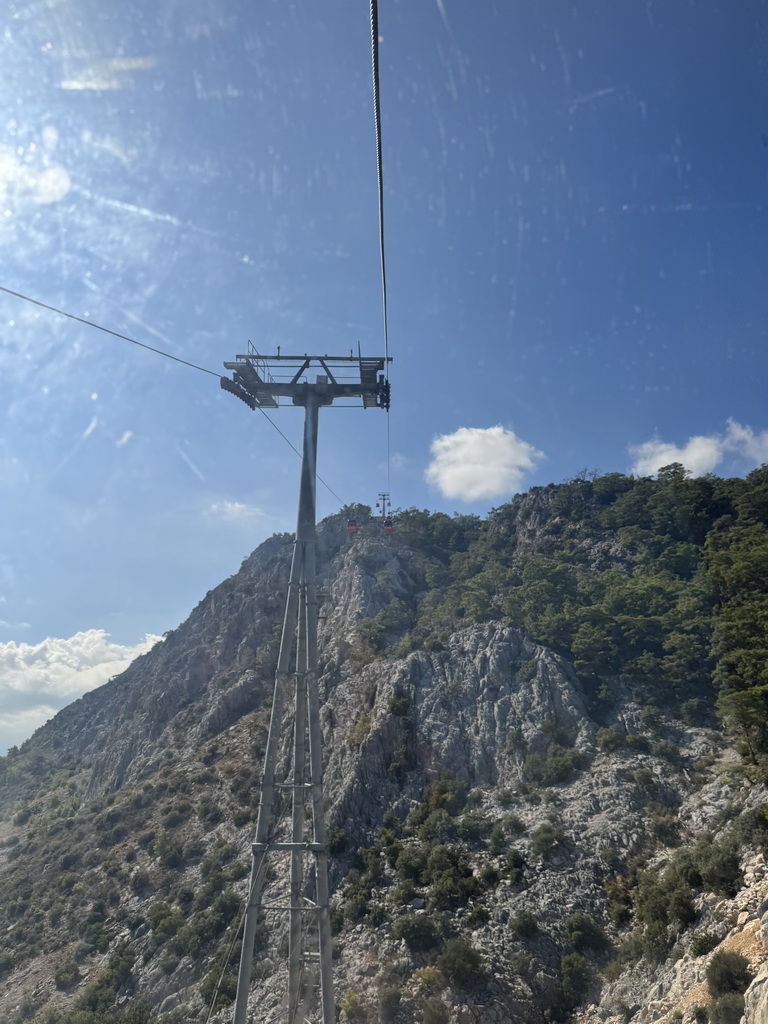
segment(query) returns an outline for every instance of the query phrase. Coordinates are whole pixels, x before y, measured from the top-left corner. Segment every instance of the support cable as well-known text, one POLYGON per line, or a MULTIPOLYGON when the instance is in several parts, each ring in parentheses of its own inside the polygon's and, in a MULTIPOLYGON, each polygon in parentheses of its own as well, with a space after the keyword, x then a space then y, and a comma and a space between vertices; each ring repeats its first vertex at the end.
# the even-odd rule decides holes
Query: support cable
MULTIPOLYGON (((0 285, 0 291, 47 310, 125 341, 186 366, 221 379, 221 374, 183 359, 165 351, 149 345, 129 336, 122 334, 83 317, 79 317, 59 308, 0 285)), ((302 455, 299 451, 263 409, 258 410, 301 460, 302 455)), ((343 506, 345 502, 319 474, 317 478, 335 499, 343 506)))
MULTIPOLYGON (((382 291, 383 322, 385 354, 388 368, 389 353, 388 340, 388 322, 384 224, 383 170, 380 108, 378 30, 378 7, 377 0, 370 0, 370 14, 374 123, 376 150, 378 205, 379 239, 382 291)), ((391 464, 390 423, 389 407, 387 410, 387 491, 390 491, 390 468, 391 464)))
POLYGON ((211 375, 220 378, 220 374, 178 357, 123 334, 117 332, 85 318, 80 317, 0 285, 0 291, 21 299, 37 306, 93 328, 148 350, 182 364, 211 375))
POLYGON ((370 0, 370 16, 371 28, 373 96, 377 170, 380 258, 381 268, 385 357, 388 357, 388 329, 384 226, 383 178, 381 130, 379 82, 378 27, 378 11, 377 0, 370 0))

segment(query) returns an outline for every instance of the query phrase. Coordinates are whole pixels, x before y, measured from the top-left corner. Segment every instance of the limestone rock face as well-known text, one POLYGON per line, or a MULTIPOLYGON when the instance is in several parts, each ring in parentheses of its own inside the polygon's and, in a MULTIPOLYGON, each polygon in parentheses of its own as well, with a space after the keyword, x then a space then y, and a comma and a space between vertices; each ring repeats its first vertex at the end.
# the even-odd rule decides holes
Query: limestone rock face
MULTIPOLYGON (((407 653, 396 610, 416 608, 441 564, 425 552, 370 535, 349 540, 334 520, 318 531, 319 675, 328 825, 340 848, 331 865, 331 884, 340 907, 365 852, 388 821, 402 827, 423 799, 425 786, 446 775, 465 784, 468 803, 445 846, 461 848, 467 872, 481 882, 471 900, 437 903, 424 884, 399 904, 392 896, 395 880, 391 864, 370 887, 366 922, 347 920, 335 942, 338 994, 353 990, 372 1021, 378 1019, 386 986, 400 983, 402 1002, 392 1024, 414 1024, 426 999, 436 1020, 482 1024, 541 1024, 563 1008, 562 959, 573 952, 565 929, 569 915, 588 914, 615 944, 625 939, 609 912, 607 892, 640 852, 663 868, 677 845, 717 828, 738 795, 734 782, 697 773, 695 764, 721 755, 717 736, 658 714, 647 728, 643 708, 615 683, 613 706, 601 712, 567 660, 514 626, 496 620, 468 626, 458 619, 445 642, 407 653), (483 957, 485 986, 429 990, 428 958, 399 939, 394 925, 406 914, 434 917, 445 940, 461 934, 483 957), (384 650, 365 649, 359 627, 375 623, 384 650), (643 742, 605 744, 599 731, 609 728, 643 742), (515 930, 527 914, 535 926, 526 937, 515 930), (491 849, 486 834, 495 827, 504 839, 491 849)), ((83 802, 98 801, 107 820, 111 800, 127 787, 139 807, 146 779, 183 781, 174 806, 169 798, 151 829, 117 847, 107 869, 93 868, 93 880, 119 902, 123 932, 145 958, 134 970, 134 990, 162 1015, 193 1009, 203 1021, 198 955, 182 950, 158 963, 146 914, 158 902, 187 899, 187 910, 212 875, 200 862, 223 842, 235 846, 243 860, 250 855, 254 802, 247 790, 239 808, 246 822, 235 825, 229 799, 258 781, 260 754, 252 717, 268 717, 291 551, 290 541, 276 536, 247 558, 238 573, 205 596, 186 621, 119 677, 68 707, 31 739, 22 754, 57 770, 76 763, 84 779, 83 802), (172 834, 174 811, 183 818, 183 877, 176 880, 156 838, 172 834), (220 776, 207 766, 219 750, 229 758, 220 776), (203 801, 188 795, 197 784, 219 787, 203 801), (114 896, 108 880, 118 875, 123 889, 114 896), (165 883, 173 896, 152 888, 165 883)), ((607 953, 597 953, 581 996, 583 1024, 616 1019, 643 1024, 668 1017, 689 992, 702 984, 706 960, 689 955, 689 936, 677 961, 651 967, 644 961, 606 982, 607 953)), ((697 926, 724 942, 757 926, 759 906, 767 897, 764 863, 752 862, 743 900, 702 896, 696 906, 697 926)), ((746 1024, 768 1022, 768 975, 761 969, 747 993, 746 1024)), ((534 551, 546 509, 522 502, 518 544, 522 553, 534 551)), ((19 1002, 29 991, 59 999, 49 977, 21 973, 8 986, 7 998, 19 1002)), ((584 548, 587 564, 622 554, 607 542, 584 548)), ((280 985, 265 971, 263 1006, 277 1008, 280 985)), ((248 880, 234 872, 231 889, 243 898, 248 880)), ((403 844, 417 846, 416 829, 403 830, 403 844)), ((764 795, 756 786, 744 806, 757 806, 764 795)), ((763 907, 760 936, 768 938, 768 907, 763 907)))
POLYGON ((745 993, 745 1009, 744 1018, 745 1024, 764 1024, 768 1019, 768 968, 763 968, 745 993))

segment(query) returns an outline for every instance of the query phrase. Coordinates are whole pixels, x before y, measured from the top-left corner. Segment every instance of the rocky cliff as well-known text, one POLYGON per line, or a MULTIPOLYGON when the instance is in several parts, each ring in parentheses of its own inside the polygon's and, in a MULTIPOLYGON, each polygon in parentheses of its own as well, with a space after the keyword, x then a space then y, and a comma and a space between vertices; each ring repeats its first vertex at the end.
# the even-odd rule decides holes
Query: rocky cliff
MULTIPOLYGON (((319 643, 325 783, 332 851, 337 1000, 344 1020, 502 1024, 567 1021, 739 1020, 743 997, 747 1024, 766 1019, 766 794, 759 778, 744 767, 712 715, 707 665, 690 668, 683 687, 689 707, 637 684, 638 672, 587 672, 583 626, 569 646, 541 642, 553 629, 551 592, 536 610, 530 596, 558 551, 567 550, 583 581, 613 573, 632 580, 638 550, 626 533, 590 527, 572 513, 573 498, 553 489, 498 511, 489 525, 413 513, 391 537, 369 526, 350 539, 333 516, 319 530, 318 559, 322 598, 319 643), (722 952, 743 952, 747 965, 728 1009, 728 982, 708 982, 722 952), (494 558, 503 566, 503 580, 487 584, 494 558), (534 611, 545 625, 531 632, 534 611)), ((103 1020, 203 1021, 227 1019, 240 907, 244 895, 291 542, 278 536, 261 545, 236 574, 207 595, 182 625, 116 679, 67 708, 2 765, 0 860, 5 943, 0 959, 5 1020, 97 1024, 103 1020)), ((256 981, 263 1020, 279 999, 282 953, 264 939, 256 981)), ((693 579, 690 552, 676 553, 686 566, 668 587, 693 579)))

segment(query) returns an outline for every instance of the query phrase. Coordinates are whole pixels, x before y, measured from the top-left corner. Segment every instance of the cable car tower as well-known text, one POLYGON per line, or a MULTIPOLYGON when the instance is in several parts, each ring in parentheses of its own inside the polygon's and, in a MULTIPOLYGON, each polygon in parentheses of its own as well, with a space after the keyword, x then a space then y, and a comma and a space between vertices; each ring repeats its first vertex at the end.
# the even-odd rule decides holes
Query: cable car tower
POLYGON ((316 459, 319 409, 339 399, 368 408, 389 409, 390 392, 385 370, 390 357, 316 356, 260 356, 249 343, 249 352, 223 364, 233 376, 220 378, 221 387, 242 400, 253 410, 278 408, 281 398, 305 409, 302 460, 297 523, 262 777, 235 1005, 232 1024, 246 1024, 258 920, 275 911, 288 913, 287 996, 284 1021, 291 1024, 314 1020, 329 1024, 335 1021, 328 877, 328 852, 323 798, 321 737, 317 669, 316 504, 316 459), (293 735, 292 759, 281 782, 278 778, 281 742, 291 727, 293 735), (293 689, 293 714, 286 713, 288 690, 293 689), (274 896, 266 880, 276 874, 278 883, 274 896), (319 973, 319 1018, 315 987, 319 973), (273 869, 282 861, 283 877, 273 869))
POLYGON ((378 495, 379 500, 376 504, 376 508, 381 510, 381 518, 382 528, 384 533, 390 533, 394 532, 393 520, 391 513, 391 504, 389 492, 379 492, 378 495))

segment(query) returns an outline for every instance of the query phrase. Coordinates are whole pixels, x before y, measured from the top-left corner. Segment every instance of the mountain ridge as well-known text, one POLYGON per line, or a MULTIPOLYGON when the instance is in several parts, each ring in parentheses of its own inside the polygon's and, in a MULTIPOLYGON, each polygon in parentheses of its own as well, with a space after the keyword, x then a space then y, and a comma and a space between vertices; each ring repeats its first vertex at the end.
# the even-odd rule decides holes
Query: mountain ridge
MULTIPOLYGON (((396 535, 384 537, 372 522, 350 538, 343 525, 351 513, 363 524, 370 510, 351 506, 318 527, 318 568, 322 595, 318 656, 337 952, 337 1000, 344 1019, 517 1024, 569 1019, 578 1011, 597 1021, 622 1005, 622 1020, 647 1021, 675 990, 670 954, 687 964, 714 954, 730 928, 722 903, 745 891, 743 870, 765 853, 768 830, 759 716, 750 680, 736 675, 723 609, 761 599, 753 565, 765 535, 765 471, 743 481, 691 480, 673 466, 654 481, 610 475, 539 488, 492 512, 487 520, 407 510, 398 513, 396 535), (714 714, 717 693, 741 754, 734 753, 714 714), (475 973, 456 970, 462 954, 475 973)), ((60 1024, 113 1020, 200 1020, 223 967, 217 949, 234 928, 245 879, 291 546, 285 534, 261 544, 234 575, 207 594, 182 625, 110 683, 65 709, 11 757, 1 760, 0 874, 7 939, 0 965, 14 1020, 60 1024)), ((259 980, 264 1006, 279 1000, 280 956, 266 955, 259 980)), ((763 641, 741 623, 739 641, 750 659, 763 641)), ((225 1004, 234 979, 229 965, 217 998, 225 1004)), ((709 993, 714 1021, 725 995, 709 993)))

